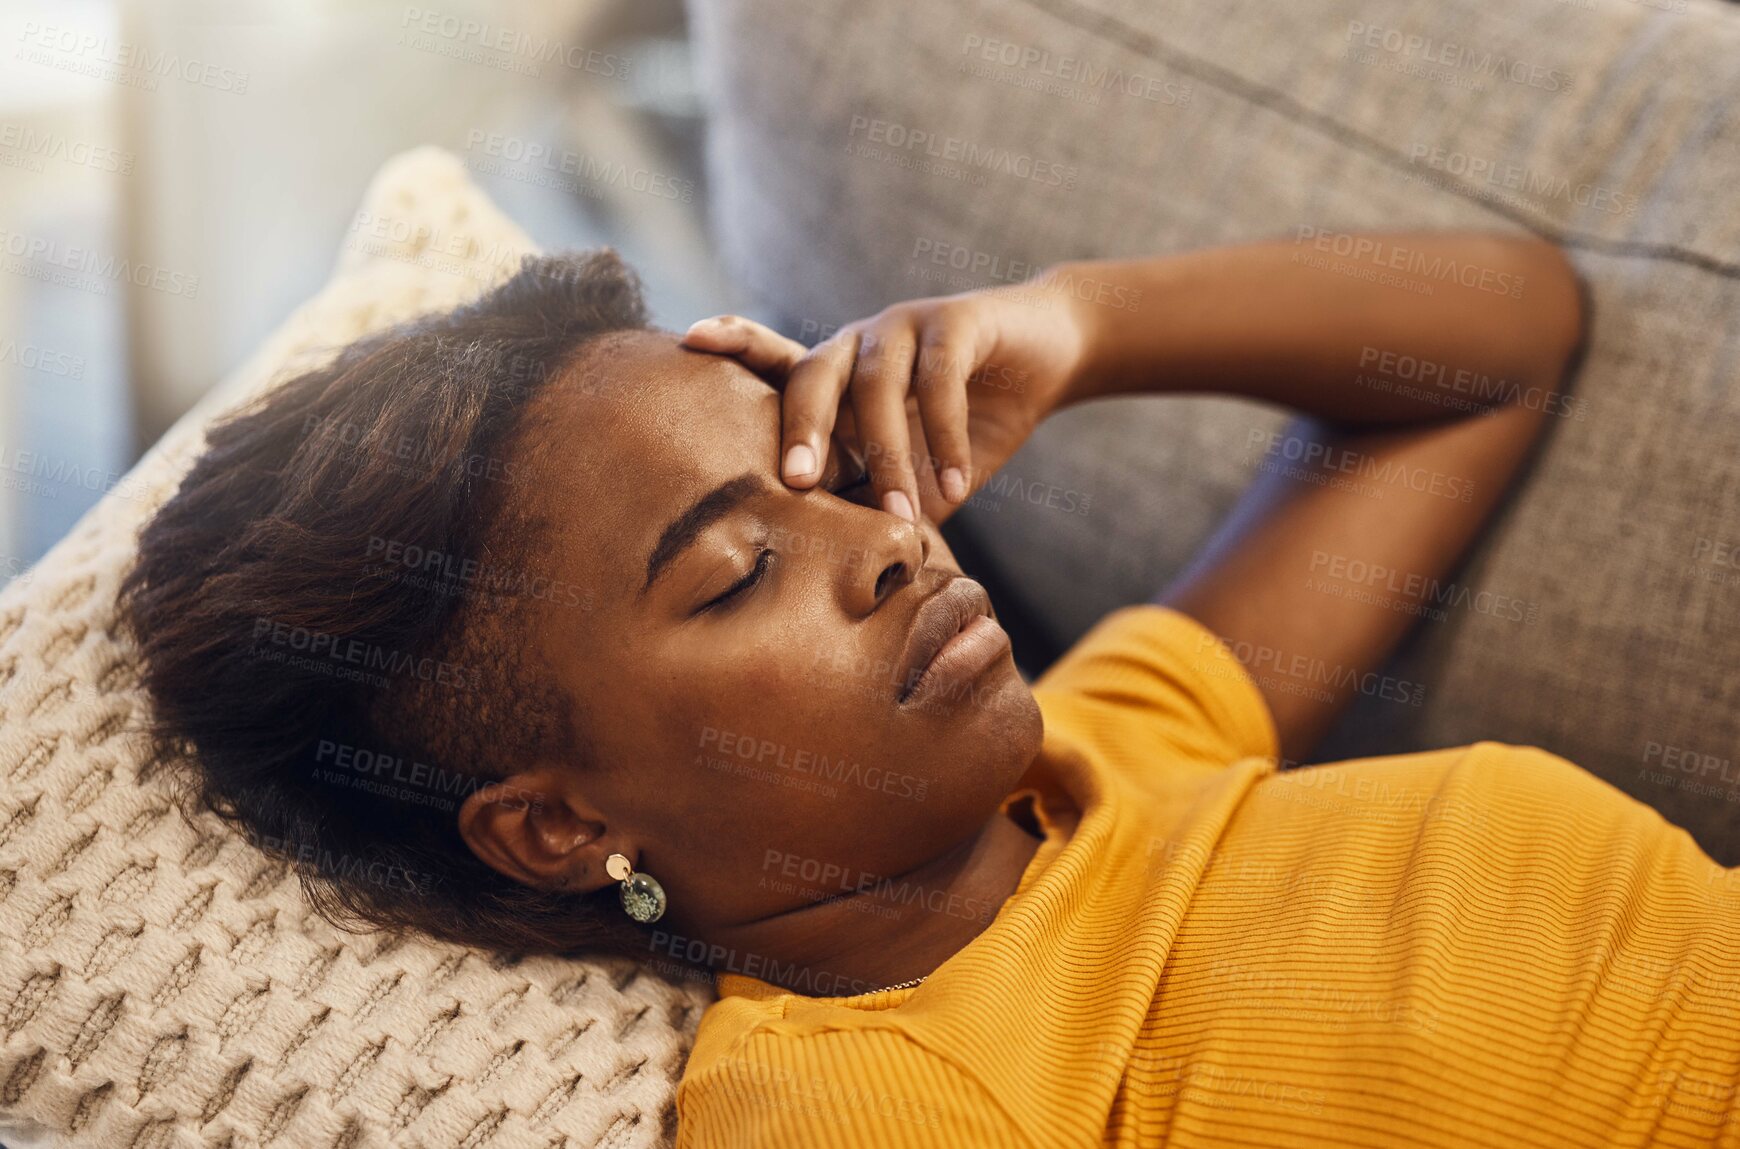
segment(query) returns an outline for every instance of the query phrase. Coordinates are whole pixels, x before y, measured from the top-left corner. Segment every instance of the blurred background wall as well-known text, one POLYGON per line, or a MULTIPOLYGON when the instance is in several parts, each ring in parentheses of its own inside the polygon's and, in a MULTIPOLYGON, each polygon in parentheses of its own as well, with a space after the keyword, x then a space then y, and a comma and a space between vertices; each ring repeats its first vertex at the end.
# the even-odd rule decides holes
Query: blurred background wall
POLYGON ((345 244, 368 243, 371 223, 352 217, 367 181, 386 158, 414 144, 437 143, 461 156, 474 177, 544 248, 614 244, 644 273, 657 322, 672 327, 718 309, 749 310, 717 268, 703 239, 700 120, 680 0, 422 0, 52 0, 0 0, 0 584, 23 574, 182 412, 238 362, 324 280, 345 244))

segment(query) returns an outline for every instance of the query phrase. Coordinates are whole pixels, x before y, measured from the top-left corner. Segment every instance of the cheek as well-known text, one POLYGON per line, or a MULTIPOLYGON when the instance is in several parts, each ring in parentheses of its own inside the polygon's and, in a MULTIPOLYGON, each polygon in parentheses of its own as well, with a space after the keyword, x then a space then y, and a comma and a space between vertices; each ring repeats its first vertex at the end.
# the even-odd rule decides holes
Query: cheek
MULTIPOLYGON (((724 730, 756 743, 775 744, 788 754, 819 750, 819 740, 863 743, 866 734, 862 702, 851 699, 841 678, 828 669, 832 656, 818 657, 815 644, 796 640, 761 646, 745 655, 704 661, 685 675, 671 715, 677 726, 720 741, 724 730)), ((772 753, 763 746, 757 752, 772 753)))
POLYGON ((778 761, 819 751, 820 732, 837 733, 847 740, 862 737, 829 679, 817 671, 817 638, 782 627, 743 641, 753 627, 751 619, 743 625, 709 631, 698 628, 656 656, 642 657, 629 666, 617 695, 625 701, 624 717, 633 710, 643 735, 653 730, 667 755, 686 760, 778 761))
MULTIPOLYGON (((832 670, 833 653, 819 666, 812 648, 787 636, 779 643, 757 644, 752 655, 697 667, 674 702, 665 729, 683 740, 681 751, 722 810, 729 808, 745 830, 776 839, 781 849, 845 848, 848 838, 874 832, 881 846, 881 829, 944 812, 926 744, 935 733, 897 720, 886 688, 871 676, 832 670)), ((844 662, 864 661, 855 650, 844 662)))
POLYGON ((693 684, 696 700, 734 713, 765 715, 790 724, 801 720, 852 721, 871 716, 886 717, 893 700, 894 669, 886 640, 891 631, 874 620, 856 625, 839 616, 831 603, 832 589, 805 587, 775 599, 770 597, 764 608, 711 631, 699 631, 671 650, 672 677, 693 684))

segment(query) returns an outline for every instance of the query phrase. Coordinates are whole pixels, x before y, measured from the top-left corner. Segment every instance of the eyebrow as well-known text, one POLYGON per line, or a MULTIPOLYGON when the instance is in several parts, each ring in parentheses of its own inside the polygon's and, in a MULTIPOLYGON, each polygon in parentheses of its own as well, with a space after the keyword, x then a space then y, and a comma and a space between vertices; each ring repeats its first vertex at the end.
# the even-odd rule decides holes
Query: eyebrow
POLYGON ((748 498, 767 491, 771 486, 765 476, 754 472, 747 472, 722 483, 701 497, 665 527, 648 559, 646 577, 640 592, 643 596, 682 552, 695 543, 703 532, 748 498))

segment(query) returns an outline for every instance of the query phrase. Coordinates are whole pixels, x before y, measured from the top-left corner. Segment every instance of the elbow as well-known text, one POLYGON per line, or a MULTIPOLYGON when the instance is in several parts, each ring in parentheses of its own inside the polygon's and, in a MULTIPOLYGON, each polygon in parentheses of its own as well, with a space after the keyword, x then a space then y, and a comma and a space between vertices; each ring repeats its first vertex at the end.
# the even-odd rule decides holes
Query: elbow
POLYGON ((1578 370, 1587 351, 1592 323, 1593 301, 1589 282, 1577 269, 1562 249, 1554 248, 1568 282, 1570 297, 1568 306, 1570 311, 1568 348, 1560 364, 1558 381, 1561 386, 1578 370))
POLYGON ((1574 372, 1587 343, 1590 308, 1588 285, 1562 247, 1533 237, 1506 241, 1517 249, 1514 256, 1524 277, 1526 329, 1522 334, 1526 373, 1541 387, 1559 391, 1574 372))

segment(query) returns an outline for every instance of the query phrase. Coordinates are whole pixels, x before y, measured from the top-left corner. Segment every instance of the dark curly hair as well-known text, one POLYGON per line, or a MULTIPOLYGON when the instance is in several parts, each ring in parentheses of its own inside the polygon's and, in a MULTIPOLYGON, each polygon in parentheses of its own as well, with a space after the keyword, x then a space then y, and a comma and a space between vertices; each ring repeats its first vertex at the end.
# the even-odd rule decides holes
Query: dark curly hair
POLYGON ((418 929, 441 939, 517 952, 641 952, 610 888, 594 895, 532 889, 498 873, 475 857, 458 832, 455 811, 468 793, 538 758, 584 761, 571 703, 528 650, 528 603, 587 608, 591 592, 549 579, 532 568, 540 531, 523 484, 532 439, 529 402, 560 374, 585 371, 615 332, 647 329, 648 314, 636 275, 610 250, 527 258, 510 280, 453 312, 417 320, 345 347, 329 364, 285 381, 210 429, 206 451, 140 536, 138 558, 121 587, 122 614, 139 648, 158 754, 186 765, 182 798, 219 814, 265 850, 292 863, 313 906, 343 928, 418 929))

